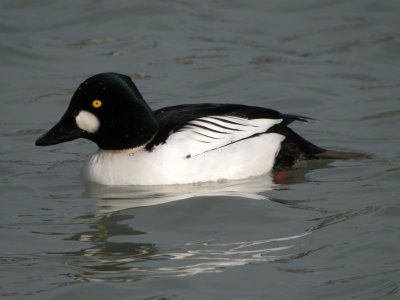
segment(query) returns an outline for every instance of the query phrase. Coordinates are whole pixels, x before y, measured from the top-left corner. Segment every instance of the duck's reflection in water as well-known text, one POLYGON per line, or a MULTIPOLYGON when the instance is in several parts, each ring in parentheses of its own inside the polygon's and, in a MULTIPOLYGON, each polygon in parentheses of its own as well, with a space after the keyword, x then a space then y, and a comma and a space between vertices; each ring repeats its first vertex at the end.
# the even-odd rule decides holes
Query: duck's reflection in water
POLYGON ((119 281, 134 280, 144 275, 137 276, 131 273, 128 277, 125 275, 120 278, 119 274, 131 271, 130 263, 139 262, 145 260, 158 253, 157 247, 151 243, 137 243, 129 241, 134 240, 134 236, 145 234, 145 232, 133 229, 127 224, 120 223, 134 218, 134 215, 124 215, 116 213, 107 213, 100 216, 86 216, 82 217, 89 224, 90 230, 76 234, 66 239, 76 241, 85 242, 91 246, 83 248, 80 251, 65 253, 68 258, 68 263, 73 266, 75 272, 68 275, 79 281, 119 281), (113 241, 113 237, 126 237, 127 241, 113 241))
POLYGON ((273 182, 272 177, 268 175, 234 181, 208 182, 195 184, 177 185, 151 186, 107 186, 93 185, 87 184, 84 196, 98 199, 99 207, 99 213, 118 211, 131 208, 156 205, 175 201, 204 196, 229 196, 242 197, 252 199, 264 200, 268 197, 263 193, 269 191, 276 185, 273 182))
POLYGON ((254 211, 254 207, 250 207, 237 203, 232 205, 226 202, 238 197, 259 200, 268 200, 267 193, 274 188, 279 188, 273 181, 271 177, 266 175, 239 181, 170 186, 124 187, 87 186, 85 196, 93 198, 98 202, 98 211, 93 215, 80 217, 81 221, 89 225, 90 230, 78 233, 67 239, 84 242, 89 246, 75 252, 66 253, 69 263, 75 270, 68 275, 79 281, 131 281, 164 276, 188 276, 206 272, 220 272, 225 268, 259 262, 284 261, 301 258, 322 248, 311 249, 304 246, 303 238, 314 232, 306 227, 285 231, 292 233, 278 236, 267 226, 279 226, 273 223, 276 218, 269 210, 254 211), (191 200, 154 208, 145 208, 149 206, 164 204, 186 199, 191 200), (190 235, 183 229, 188 228, 205 228, 204 232, 196 231, 190 235), (205 215, 199 220, 195 218, 203 208, 205 215), (191 216, 181 216, 183 207, 191 216), (134 229, 136 222, 143 230, 134 229), (248 235, 242 233, 244 226, 248 231, 248 235), (228 207, 234 216, 226 213, 228 207), (246 214, 252 218, 242 218, 246 214), (152 241, 153 236, 159 236, 152 241), (252 220, 253 216, 259 219, 252 220), (148 220, 142 221, 148 216, 148 220))
MULTIPOLYGON (((113 212, 104 215, 91 225, 93 230, 76 234, 68 239, 87 242, 90 246, 79 251, 66 253, 64 257, 73 271, 67 275, 77 281, 90 281, 123 282, 140 280, 152 278, 183 276, 192 276, 200 273, 221 272, 224 268, 241 266, 253 263, 281 261, 301 258, 314 252, 297 247, 300 242, 295 241, 311 233, 304 231, 299 234, 275 238, 255 239, 248 239, 244 241, 237 241, 223 242, 211 235, 210 240, 196 242, 186 242, 183 238, 181 243, 176 243, 172 246, 163 244, 134 242, 137 235, 146 234, 145 232, 132 229, 127 225, 117 223, 133 219, 135 215, 123 215, 113 212), (124 241, 113 241, 123 237, 124 241)), ((196 237, 192 240, 204 237, 196 237)))

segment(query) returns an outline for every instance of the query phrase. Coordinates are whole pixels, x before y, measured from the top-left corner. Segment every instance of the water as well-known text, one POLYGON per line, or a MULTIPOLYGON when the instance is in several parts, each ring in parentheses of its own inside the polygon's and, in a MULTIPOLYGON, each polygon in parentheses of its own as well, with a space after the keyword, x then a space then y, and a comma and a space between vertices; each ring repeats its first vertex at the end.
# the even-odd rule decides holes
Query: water
POLYGON ((400 3, 396 1, 169 1, 4 1, 0 5, 0 139, 0 295, 6 299, 242 299, 400 299, 399 216, 400 143, 399 139, 400 37, 400 3), (215 102, 241 103, 264 106, 317 119, 313 122, 294 125, 295 130, 321 146, 369 152, 374 159, 363 161, 335 161, 300 163, 289 173, 290 179, 284 184, 274 184, 268 176, 235 182, 212 183, 178 187, 114 188, 84 186, 78 175, 83 162, 96 148, 86 140, 45 148, 33 147, 36 137, 56 122, 65 110, 72 93, 79 83, 91 75, 105 71, 114 71, 131 75, 153 108, 182 103, 215 102))

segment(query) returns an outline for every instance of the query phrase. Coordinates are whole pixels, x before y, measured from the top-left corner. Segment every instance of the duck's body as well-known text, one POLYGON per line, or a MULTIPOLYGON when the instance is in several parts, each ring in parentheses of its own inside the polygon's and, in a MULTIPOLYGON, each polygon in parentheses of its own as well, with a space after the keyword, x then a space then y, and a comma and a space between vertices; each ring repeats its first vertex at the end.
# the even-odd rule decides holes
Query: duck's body
POLYGON ((106 185, 149 185, 180 184, 209 181, 239 179, 268 173, 274 168, 291 167, 298 159, 325 158, 354 158, 353 154, 326 150, 316 146, 302 138, 287 126, 290 122, 306 119, 292 115, 285 115, 270 109, 243 105, 223 104, 205 104, 173 106, 154 111, 150 110, 132 81, 126 76, 113 73, 106 73, 93 76, 83 83, 75 93, 67 111, 59 123, 47 133, 36 141, 36 145, 51 145, 81 137, 94 141, 100 149, 87 161, 81 174, 85 180, 106 185))
POLYGON ((90 158, 83 170, 82 175, 86 180, 103 184, 119 185, 124 184, 147 185, 180 184, 228 179, 239 179, 263 174, 269 172, 273 167, 284 136, 276 133, 266 133, 268 129, 284 120, 266 118, 250 119, 234 116, 240 112, 244 112, 250 107, 244 106, 201 104, 201 105, 169 107, 153 112, 161 128, 149 143, 142 147, 119 151, 107 150, 100 150, 90 158), (230 112, 228 116, 222 114, 207 116, 211 113, 216 113, 222 109, 230 112))

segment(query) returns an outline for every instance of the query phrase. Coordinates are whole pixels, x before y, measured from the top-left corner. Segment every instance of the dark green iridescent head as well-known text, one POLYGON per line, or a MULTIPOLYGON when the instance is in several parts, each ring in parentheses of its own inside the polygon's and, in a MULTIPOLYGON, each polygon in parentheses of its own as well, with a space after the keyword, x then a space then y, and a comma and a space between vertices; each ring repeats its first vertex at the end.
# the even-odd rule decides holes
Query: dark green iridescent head
POLYGON ((86 138, 96 143, 99 148, 106 150, 122 150, 141 146, 146 144, 151 140, 158 130, 158 125, 151 109, 146 103, 134 83, 128 76, 115 73, 102 73, 91 77, 82 83, 78 88, 74 94, 67 110, 59 122, 51 129, 36 141, 36 145, 43 146, 56 144, 80 138, 86 138))

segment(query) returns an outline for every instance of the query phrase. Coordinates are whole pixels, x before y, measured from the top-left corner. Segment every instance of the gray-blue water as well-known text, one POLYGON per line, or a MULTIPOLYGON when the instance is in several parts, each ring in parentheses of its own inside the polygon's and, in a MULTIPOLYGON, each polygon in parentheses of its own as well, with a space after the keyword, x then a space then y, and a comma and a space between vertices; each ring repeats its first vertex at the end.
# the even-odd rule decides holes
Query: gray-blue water
POLYGON ((400 134, 400 2, 396 0, 306 1, 210 1, 102 1, 2 0, 0 7, 0 296, 9 299, 400 299, 400 134), (89 76, 104 70, 130 74, 153 109, 181 103, 224 102, 258 105, 315 118, 314 122, 293 125, 296 131, 317 144, 326 147, 372 153, 373 159, 361 161, 330 161, 301 163, 289 172, 287 183, 273 184, 268 176, 239 181, 175 187, 125 188, 85 187, 78 175, 84 161, 95 149, 94 144, 81 140, 46 148, 36 148, 33 141, 60 118, 78 84, 89 76))

